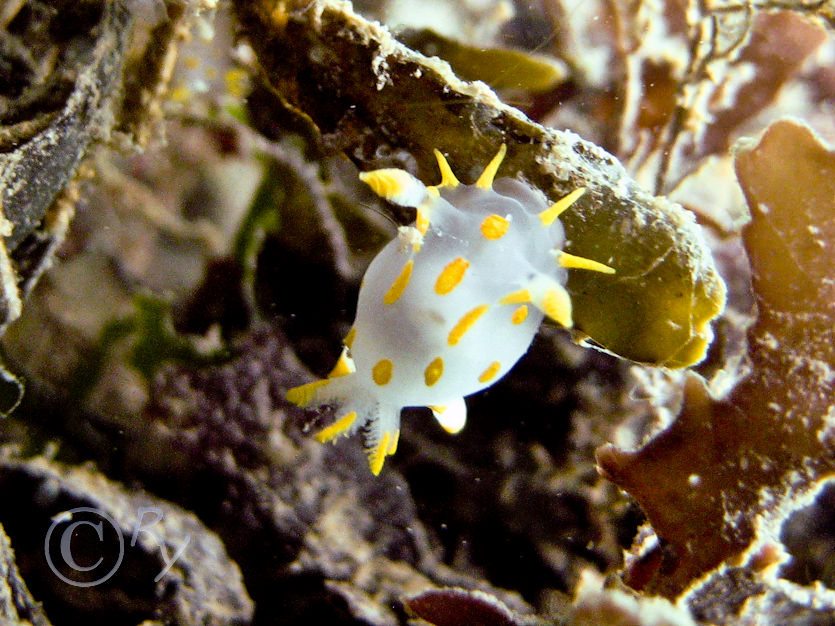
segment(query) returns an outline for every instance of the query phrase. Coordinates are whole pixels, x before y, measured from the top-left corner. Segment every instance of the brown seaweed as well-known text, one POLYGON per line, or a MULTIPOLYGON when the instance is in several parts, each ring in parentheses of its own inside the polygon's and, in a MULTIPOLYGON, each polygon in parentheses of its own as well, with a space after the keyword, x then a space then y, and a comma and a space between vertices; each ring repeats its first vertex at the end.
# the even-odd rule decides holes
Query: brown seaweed
POLYGON ((757 321, 748 332, 751 373, 724 398, 714 399, 702 381, 694 376, 687 378, 683 410, 674 423, 637 451, 623 451, 609 445, 598 452, 598 462, 604 474, 630 493, 642 505, 661 543, 635 567, 635 585, 673 598, 721 563, 742 562, 754 567, 760 549, 769 536, 776 536, 787 514, 805 504, 835 468, 832 444, 833 386, 835 362, 835 292, 829 248, 834 244, 835 154, 820 143, 808 128, 790 119, 773 124, 757 144, 738 147, 735 168, 753 215, 742 236, 753 269, 753 286, 758 310, 757 321))

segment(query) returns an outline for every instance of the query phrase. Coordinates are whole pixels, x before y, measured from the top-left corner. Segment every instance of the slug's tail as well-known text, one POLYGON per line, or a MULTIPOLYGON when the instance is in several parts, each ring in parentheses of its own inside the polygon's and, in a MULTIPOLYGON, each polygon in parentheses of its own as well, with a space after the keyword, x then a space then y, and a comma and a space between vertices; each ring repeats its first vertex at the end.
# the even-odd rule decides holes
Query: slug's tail
POLYGON ((353 363, 344 351, 337 365, 327 378, 289 389, 286 395, 287 400, 301 407, 315 407, 325 405, 331 405, 337 408, 337 417, 332 423, 316 433, 313 438, 322 443, 333 441, 344 435, 349 436, 362 429, 370 470, 375 475, 379 475, 386 457, 395 453, 399 438, 400 408, 380 404, 376 399, 371 397, 356 385, 353 374, 353 363))

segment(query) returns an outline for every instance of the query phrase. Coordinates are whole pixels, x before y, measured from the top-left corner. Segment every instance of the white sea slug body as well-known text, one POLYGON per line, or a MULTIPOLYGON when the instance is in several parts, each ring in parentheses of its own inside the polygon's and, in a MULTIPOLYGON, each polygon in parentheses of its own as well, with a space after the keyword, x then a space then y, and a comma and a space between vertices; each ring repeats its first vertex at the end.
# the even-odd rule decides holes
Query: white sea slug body
POLYGON ((504 145, 473 186, 458 182, 441 153, 436 151, 442 178, 440 185, 428 187, 402 169, 382 169, 359 175, 377 194, 399 205, 417 207, 416 223, 400 229, 398 237, 387 245, 370 264, 361 286, 356 317, 336 367, 327 378, 289 390, 288 399, 302 406, 334 405, 338 419, 315 436, 322 442, 363 429, 372 473, 379 474, 386 456, 394 453, 398 441, 401 408, 428 405, 445 429, 455 433, 463 427, 466 416, 464 397, 492 385, 510 369, 528 349, 545 314, 568 328, 572 325, 570 297, 564 287, 568 267, 614 272, 601 263, 563 253, 564 231, 557 217, 585 191, 580 188, 551 206, 539 191, 516 179, 493 180, 506 151, 504 145))

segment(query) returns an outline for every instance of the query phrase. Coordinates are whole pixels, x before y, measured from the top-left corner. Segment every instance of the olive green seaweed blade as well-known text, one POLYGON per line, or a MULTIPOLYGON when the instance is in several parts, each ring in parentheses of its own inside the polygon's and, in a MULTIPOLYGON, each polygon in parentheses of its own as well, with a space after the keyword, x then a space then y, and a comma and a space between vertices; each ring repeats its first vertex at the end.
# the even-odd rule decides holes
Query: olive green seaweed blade
MULTIPOLYGON (((718 274, 706 244, 692 245, 700 239, 696 223, 689 224, 687 231, 673 220, 668 223, 660 219, 650 226, 636 224, 634 232, 625 233, 633 211, 624 203, 615 201, 585 213, 583 223, 575 227, 576 218, 564 216, 572 253, 605 262, 616 268, 617 273, 611 276, 581 271, 571 271, 568 284, 574 307, 575 328, 608 351, 635 361, 677 368, 693 365, 703 358, 713 336, 711 323, 724 309, 726 290, 724 282, 718 274)), ((667 205, 668 209, 683 212, 680 208, 667 205)))
POLYGON ((481 80, 497 90, 514 89, 533 93, 544 92, 557 86, 568 76, 564 64, 555 59, 533 53, 510 49, 492 47, 488 48, 472 46, 441 35, 430 29, 415 29, 400 32, 397 36, 399 40, 413 49, 430 56, 436 55, 449 63, 458 76, 467 80, 481 80))

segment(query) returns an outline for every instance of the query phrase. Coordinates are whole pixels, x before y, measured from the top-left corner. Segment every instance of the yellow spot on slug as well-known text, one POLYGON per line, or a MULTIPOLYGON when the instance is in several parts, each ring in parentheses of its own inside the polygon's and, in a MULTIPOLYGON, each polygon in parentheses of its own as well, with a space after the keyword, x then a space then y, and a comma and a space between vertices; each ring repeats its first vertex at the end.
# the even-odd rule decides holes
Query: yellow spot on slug
POLYGON ((544 211, 539 214, 541 221, 544 226, 549 226, 566 210, 578 199, 586 192, 585 188, 578 188, 573 191, 544 211))
POLYGON ((501 368, 501 365, 499 361, 493 361, 482 373, 478 378, 478 381, 482 383, 486 383, 493 379, 501 368))
POLYGON ((478 187, 484 189, 489 189, 491 188, 496 174, 505 156, 507 149, 506 145, 502 144, 498 152, 485 169, 475 184, 478 187))
POLYGON ((320 443, 324 443, 331 440, 350 429, 357 417, 357 412, 350 412, 343 416, 327 427, 318 432, 314 435, 314 439, 320 443))
POLYGON ((522 324, 527 318, 528 314, 528 306, 524 304, 515 309, 511 316, 511 320, 514 325, 522 324))
POLYGON ((531 295, 528 289, 523 289, 510 293, 504 296, 498 303, 502 305, 509 304, 520 304, 530 302, 532 301, 531 295))
POLYGON ((479 318, 486 312, 489 307, 487 304, 482 304, 470 310, 461 317, 451 331, 448 336, 447 342, 449 346, 453 346, 459 343, 465 333, 469 331, 479 318))
POLYGON ((351 349, 354 340, 356 335, 356 327, 352 327, 348 333, 345 337, 343 341, 344 345, 348 348, 351 349))
POLYGON ((409 282, 412 272, 414 262, 410 259, 404 266, 398 276, 393 282, 385 294, 383 299, 384 305, 392 305, 399 299, 406 288, 409 282))
POLYGON ((430 387, 437 383, 443 374, 444 365, 442 357, 437 357, 427 366, 424 372, 425 384, 430 387))
POLYGON ((317 389, 329 384, 330 380, 323 379, 292 388, 287 391, 285 396, 288 401, 299 406, 305 406, 310 403, 314 396, 317 389))
POLYGON ((437 160, 442 179, 439 186, 444 187, 455 187, 459 185, 459 181, 458 180, 452 171, 444 155, 439 150, 435 149, 433 151, 437 160))
POLYGON ((602 263, 583 257, 573 255, 561 250, 558 254, 558 262, 561 266, 566 268, 590 270, 608 274, 612 274, 616 273, 615 269, 602 263))
POLYGON ((491 214, 482 221, 480 228, 483 236, 489 240, 496 240, 504 236, 506 233, 510 224, 509 220, 497 214, 491 214))
POLYGON ((467 260, 462 257, 458 257, 445 266, 437 278, 434 289, 438 295, 445 295, 451 292, 462 280, 470 264, 467 260))
POLYGON ((393 365, 391 361, 387 359, 381 359, 372 367, 372 378, 377 385, 383 386, 389 383, 391 379, 393 370, 393 365))

